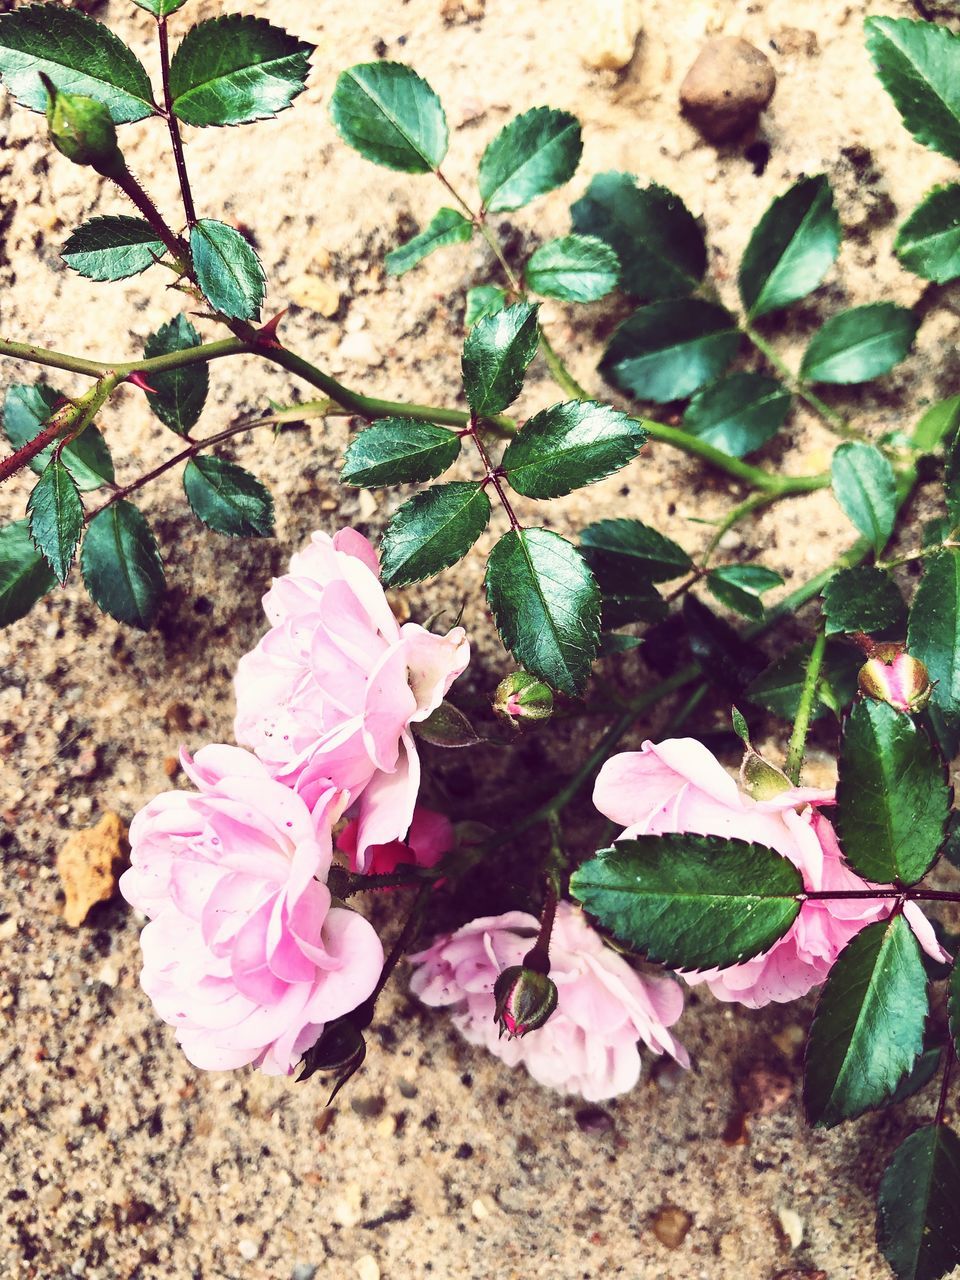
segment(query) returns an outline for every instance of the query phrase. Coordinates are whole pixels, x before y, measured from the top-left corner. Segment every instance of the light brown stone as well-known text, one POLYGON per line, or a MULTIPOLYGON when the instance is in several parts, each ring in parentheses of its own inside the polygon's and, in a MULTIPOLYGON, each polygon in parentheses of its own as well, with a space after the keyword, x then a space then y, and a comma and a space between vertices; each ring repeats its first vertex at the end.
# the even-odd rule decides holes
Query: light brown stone
POLYGON ((707 140, 717 144, 734 140, 753 126, 772 98, 776 87, 776 75, 772 65, 764 53, 745 40, 733 37, 712 39, 705 45, 685 77, 680 90, 681 109, 707 140))
POLYGON ((123 857, 126 829, 116 813, 108 811, 94 827, 77 831, 68 837, 57 857, 57 870, 65 896, 63 915, 67 924, 75 928, 83 923, 92 907, 100 902, 108 901, 115 894, 117 886, 116 866, 123 857))

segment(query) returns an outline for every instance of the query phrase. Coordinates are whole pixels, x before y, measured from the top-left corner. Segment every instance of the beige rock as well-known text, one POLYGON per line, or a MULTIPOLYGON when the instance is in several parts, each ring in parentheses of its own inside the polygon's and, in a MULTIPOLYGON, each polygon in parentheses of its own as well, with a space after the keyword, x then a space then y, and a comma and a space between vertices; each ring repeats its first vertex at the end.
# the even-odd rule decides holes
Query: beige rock
POLYGON ((108 811, 94 827, 74 832, 66 841, 57 857, 57 870, 66 899, 62 913, 67 924, 75 928, 83 923, 92 907, 99 902, 107 901, 114 895, 117 885, 116 868, 123 856, 127 830, 116 813, 108 811))
POLYGON ((341 297, 340 290, 329 280, 318 275, 304 274, 291 282, 288 291, 290 301, 315 312, 327 318, 334 316, 340 307, 341 297))
POLYGON ((654 1234, 660 1243, 672 1250, 679 1248, 683 1242, 692 1224, 692 1218, 689 1213, 673 1205, 664 1205, 658 1210, 653 1219, 651 1225, 654 1234))
POLYGON ((708 141, 719 144, 736 138, 752 126, 773 97, 776 85, 776 76, 772 64, 763 52, 742 38, 725 37, 707 41, 683 81, 680 90, 681 109, 708 141))
POLYGON ((360 1257, 355 1266, 355 1270, 359 1280, 380 1280, 381 1274, 380 1267, 373 1255, 369 1254, 360 1257))
POLYGON ((620 70, 632 60, 641 27, 641 0, 592 0, 585 7, 579 35, 581 39, 581 57, 586 65, 597 69, 620 70))

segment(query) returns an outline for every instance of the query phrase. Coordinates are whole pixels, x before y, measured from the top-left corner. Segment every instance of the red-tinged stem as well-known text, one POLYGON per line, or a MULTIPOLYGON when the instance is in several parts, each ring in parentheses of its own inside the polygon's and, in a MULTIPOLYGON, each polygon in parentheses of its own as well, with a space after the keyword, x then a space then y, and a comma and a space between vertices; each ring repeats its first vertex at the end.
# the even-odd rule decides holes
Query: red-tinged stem
POLYGON ((547 880, 546 894, 541 916, 539 932, 536 942, 523 958, 523 966, 545 975, 550 972, 549 945, 558 903, 558 889, 554 878, 551 874, 547 880))
POLYGON ((802 901, 825 900, 858 899, 864 900, 897 898, 909 901, 920 900, 960 902, 960 892, 905 888, 882 889, 840 890, 805 891, 795 896, 802 901))
POLYGON ((170 79, 169 41, 166 16, 159 16, 158 24, 161 70, 165 113, 177 170, 183 204, 188 226, 192 227, 196 221, 196 214, 188 176, 178 121, 173 109, 170 79))
POLYGON ((184 266, 190 262, 189 245, 170 229, 157 207, 130 170, 123 164, 119 170, 106 174, 134 204, 177 262, 184 266))
POLYGON ((75 416, 76 410, 72 404, 68 404, 56 413, 34 438, 18 449, 14 453, 0 461, 0 484, 31 461, 49 445, 59 439, 75 416))
POLYGON ((484 482, 492 483, 501 504, 509 520, 512 530, 517 532, 521 531, 522 527, 514 511, 501 480, 500 476, 492 463, 491 459, 478 431, 478 423, 475 415, 471 415, 470 424, 467 434, 471 437, 479 453, 485 469, 484 482))

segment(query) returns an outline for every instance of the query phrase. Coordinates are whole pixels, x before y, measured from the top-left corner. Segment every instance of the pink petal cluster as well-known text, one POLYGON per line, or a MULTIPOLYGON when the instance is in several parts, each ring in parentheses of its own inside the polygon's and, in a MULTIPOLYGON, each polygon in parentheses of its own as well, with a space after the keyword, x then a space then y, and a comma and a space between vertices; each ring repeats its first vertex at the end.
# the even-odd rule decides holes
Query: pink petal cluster
MULTIPOLYGON (((433 867, 454 847, 454 830, 449 818, 417 804, 406 838, 368 847, 364 872, 368 874, 390 874, 402 865, 433 867)), ((358 846, 359 820, 353 819, 339 834, 336 841, 336 849, 346 856, 351 870, 359 873, 358 846)))
MULTIPOLYGON (((800 871, 807 890, 857 890, 872 887, 846 866, 832 825, 818 807, 834 803, 834 791, 793 787, 761 802, 744 793, 708 749, 696 740, 687 738, 644 743, 640 751, 615 755, 603 765, 595 784, 594 803, 601 813, 625 828, 620 838, 671 833, 690 833, 731 837, 767 845, 789 859, 800 871)), ((771 1002, 792 1002, 823 981, 843 947, 867 924, 886 917, 891 908, 890 900, 877 899, 806 901, 794 925, 769 951, 739 965, 683 975, 690 985, 706 982, 715 997, 756 1008, 771 1002)), ((945 958, 930 925, 914 902, 903 911, 925 949, 938 958, 945 958)))
POLYGON ((639 1040, 656 1053, 667 1053, 688 1066, 687 1053, 667 1030, 683 1012, 682 989, 669 977, 643 977, 605 943, 577 907, 568 902, 559 903, 550 942, 550 976, 558 990, 557 1009, 543 1026, 519 1039, 499 1038, 493 989, 500 972, 521 962, 539 931, 536 917, 517 911, 474 920, 410 959, 416 966, 410 988, 426 1005, 450 1007, 454 1023, 468 1041, 485 1047, 511 1067, 522 1063, 538 1083, 596 1102, 630 1090, 640 1078, 639 1040))

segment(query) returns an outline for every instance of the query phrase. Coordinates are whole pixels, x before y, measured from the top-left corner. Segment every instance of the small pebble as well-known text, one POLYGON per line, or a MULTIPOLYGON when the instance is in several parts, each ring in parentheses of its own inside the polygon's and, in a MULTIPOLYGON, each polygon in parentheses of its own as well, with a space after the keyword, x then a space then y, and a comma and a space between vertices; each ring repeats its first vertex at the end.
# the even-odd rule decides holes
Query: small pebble
POLYGON ((473 1201, 471 1208, 472 1215, 478 1220, 483 1220, 490 1216, 495 1210, 496 1206, 487 1195, 473 1201))
POLYGON ((619 71, 631 62, 641 30, 641 0, 590 0, 584 7, 583 20, 578 36, 580 55, 585 65, 592 68, 619 71))
POLYGON ((381 1273, 380 1268, 375 1258, 370 1253, 360 1258, 357 1262, 355 1268, 359 1280, 380 1280, 381 1273))
POLYGON ((593 1134, 608 1132, 614 1127, 614 1122, 609 1113, 598 1107, 586 1107, 578 1110, 575 1115, 575 1119, 578 1126, 584 1133, 593 1134))
POLYGON ((763 52, 741 38, 725 37, 709 41, 703 48, 682 82, 680 93, 681 109, 705 138, 715 144, 730 142, 753 126, 772 98, 776 87, 776 74, 769 60, 763 52))
POLYGON ((673 1205, 665 1205, 656 1212, 651 1224, 653 1232, 659 1242, 669 1249, 674 1250, 681 1246, 692 1224, 693 1219, 689 1213, 673 1205))
POLYGON ((792 1249, 796 1250, 802 1242, 804 1234, 804 1226, 801 1217, 793 1210, 787 1207, 778 1207, 777 1212, 780 1225, 784 1235, 790 1243, 792 1249))
POLYGON ((238 1252, 245 1261, 252 1261, 257 1257, 259 1250, 258 1245, 252 1240, 245 1238, 239 1241, 237 1246, 238 1252))
POLYGON ((736 1086, 737 1096, 745 1112, 755 1117, 772 1115, 786 1106, 793 1094, 794 1084, 791 1075, 783 1065, 756 1063, 738 1075, 736 1086))
POLYGON ((315 1280, 319 1269, 317 1265, 302 1263, 295 1264, 290 1280, 315 1280))

